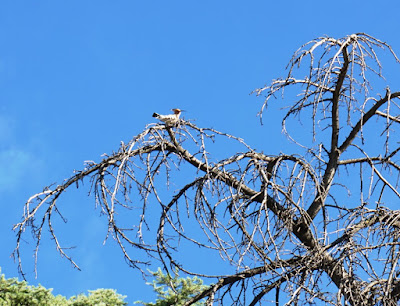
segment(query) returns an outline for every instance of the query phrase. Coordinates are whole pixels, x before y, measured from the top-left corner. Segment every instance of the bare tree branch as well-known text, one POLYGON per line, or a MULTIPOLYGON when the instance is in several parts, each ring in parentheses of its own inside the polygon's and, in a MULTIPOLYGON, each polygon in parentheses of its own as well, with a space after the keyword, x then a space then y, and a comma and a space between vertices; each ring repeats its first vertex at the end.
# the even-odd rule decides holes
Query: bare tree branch
POLYGON ((60 184, 48 187, 29 198, 25 205, 22 220, 14 226, 17 237, 14 255, 23 274, 21 255, 23 238, 30 229, 35 246, 35 262, 38 258, 43 229, 48 229, 58 252, 76 268, 80 268, 59 238, 53 224, 64 222, 62 197, 65 191, 85 180, 91 181, 91 194, 106 220, 107 238, 112 237, 120 248, 125 260, 131 267, 141 270, 151 263, 158 262, 167 272, 176 267, 185 273, 211 279, 214 283, 185 303, 190 305, 206 298, 207 304, 220 303, 243 305, 250 299, 250 305, 271 301, 296 304, 319 303, 341 305, 343 301, 352 305, 396 305, 400 297, 399 241, 400 213, 393 204, 399 201, 400 165, 398 155, 400 148, 396 136, 400 115, 400 92, 392 92, 388 87, 373 89, 371 84, 384 79, 378 50, 388 50, 395 61, 399 60, 389 45, 364 33, 358 33, 339 39, 320 37, 304 45, 294 54, 287 67, 287 76, 255 91, 259 95, 266 95, 260 114, 261 120, 272 97, 285 93, 286 112, 282 117, 283 132, 299 147, 295 153, 282 153, 276 156, 257 152, 241 139, 209 128, 202 128, 182 119, 174 126, 150 124, 126 145, 122 143, 120 149, 98 162, 87 162, 85 167, 60 184), (178 259, 190 247, 201 250, 211 258, 229 263, 233 269, 227 275, 213 274, 192 270, 191 265, 178 259), (291 95, 291 88, 302 87, 298 95, 291 95))

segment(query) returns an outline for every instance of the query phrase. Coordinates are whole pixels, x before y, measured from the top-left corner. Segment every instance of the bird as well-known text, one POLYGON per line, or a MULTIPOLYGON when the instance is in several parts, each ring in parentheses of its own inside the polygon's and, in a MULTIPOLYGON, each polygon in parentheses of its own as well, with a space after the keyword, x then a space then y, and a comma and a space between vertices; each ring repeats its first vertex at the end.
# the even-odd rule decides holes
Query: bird
POLYGON ((177 109, 179 108, 174 108, 173 110, 172 108, 173 114, 165 115, 161 115, 157 113, 153 113, 152 117, 154 117, 163 122, 167 125, 172 125, 176 124, 179 120, 179 117, 182 111, 183 110, 177 109))

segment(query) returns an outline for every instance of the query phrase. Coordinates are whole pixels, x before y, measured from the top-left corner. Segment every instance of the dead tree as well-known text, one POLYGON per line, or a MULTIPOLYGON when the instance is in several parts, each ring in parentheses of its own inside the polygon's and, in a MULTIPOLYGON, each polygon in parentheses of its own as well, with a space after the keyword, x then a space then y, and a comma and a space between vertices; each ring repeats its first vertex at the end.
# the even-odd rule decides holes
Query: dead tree
POLYGON ((91 181, 91 194, 107 219, 108 235, 116 241, 129 266, 140 269, 149 262, 159 260, 166 271, 177 268, 184 273, 213 278, 213 284, 190 300, 187 306, 206 297, 208 305, 215 303, 255 305, 264 301, 273 301, 296 305, 323 303, 335 305, 396 305, 400 297, 399 239, 400 211, 395 209, 400 200, 398 180, 400 173, 398 131, 400 122, 399 91, 393 93, 385 83, 378 54, 386 50, 395 61, 400 62, 389 45, 364 33, 358 33, 339 39, 322 37, 306 43, 294 54, 287 67, 287 76, 255 91, 265 98, 260 114, 261 119, 270 100, 286 91, 282 101, 285 111, 282 122, 283 130, 291 141, 298 145, 295 153, 283 153, 273 156, 255 151, 238 138, 182 120, 177 126, 151 124, 140 134, 98 163, 90 163, 61 184, 32 196, 26 203, 22 220, 14 228, 17 234, 16 255, 22 272, 20 253, 22 236, 30 229, 36 242, 37 256, 43 229, 48 229, 61 255, 78 267, 62 246, 53 225, 62 214, 62 194, 85 179, 91 181), (201 249, 233 266, 231 275, 211 275, 194 270, 177 258, 178 251, 191 247, 201 249), (221 143, 240 146, 234 155, 218 157, 226 152, 211 155, 212 146, 221 143), (305 138, 298 139, 299 133, 290 131, 300 126, 305 138), (295 95, 290 94, 298 87, 295 95))

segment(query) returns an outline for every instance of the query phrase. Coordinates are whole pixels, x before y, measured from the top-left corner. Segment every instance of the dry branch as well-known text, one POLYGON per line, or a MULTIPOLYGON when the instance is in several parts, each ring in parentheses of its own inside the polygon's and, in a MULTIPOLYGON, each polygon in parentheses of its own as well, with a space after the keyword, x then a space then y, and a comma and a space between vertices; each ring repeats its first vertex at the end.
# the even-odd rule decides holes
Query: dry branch
POLYGON ((37 257, 43 229, 48 228, 59 253, 78 268, 60 241, 52 225, 61 214, 58 202, 66 190, 84 180, 90 180, 95 201, 107 218, 108 237, 113 237, 129 265, 140 270, 151 260, 158 260, 166 271, 176 267, 186 273, 214 279, 215 283, 188 301, 189 305, 206 298, 209 305, 216 302, 241 305, 250 299, 252 305, 280 297, 293 304, 321 302, 339 306, 343 300, 352 305, 395 305, 400 298, 399 241, 400 213, 390 205, 399 201, 398 180, 400 169, 397 154, 400 150, 396 137, 400 115, 398 104, 400 92, 391 92, 388 87, 375 94, 369 84, 384 77, 376 49, 387 49, 399 61, 389 45, 366 34, 358 33, 339 39, 322 37, 305 44, 295 53, 288 66, 288 75, 256 91, 258 95, 266 95, 260 117, 271 99, 288 88, 303 87, 299 96, 287 98, 287 110, 282 121, 284 133, 300 147, 297 154, 281 154, 274 156, 256 152, 241 139, 182 120, 176 126, 150 125, 126 145, 97 163, 92 162, 59 185, 47 188, 27 200, 21 222, 13 226, 18 236, 15 253, 22 274, 21 241, 29 228, 32 232, 36 247, 35 256, 37 257), (231 275, 206 274, 196 271, 179 261, 177 255, 183 245, 190 245, 232 265, 231 275), (289 123, 306 117, 303 128, 312 134, 311 142, 304 144, 296 139, 296 132, 290 133, 289 123), (212 147, 227 141, 236 146, 237 151, 219 158, 211 155, 212 147), (127 226, 123 216, 129 212, 136 224, 127 226), (173 184, 176 191, 164 187, 173 184), (376 137, 376 131, 385 136, 376 137), (155 215, 159 220, 154 225, 155 215))

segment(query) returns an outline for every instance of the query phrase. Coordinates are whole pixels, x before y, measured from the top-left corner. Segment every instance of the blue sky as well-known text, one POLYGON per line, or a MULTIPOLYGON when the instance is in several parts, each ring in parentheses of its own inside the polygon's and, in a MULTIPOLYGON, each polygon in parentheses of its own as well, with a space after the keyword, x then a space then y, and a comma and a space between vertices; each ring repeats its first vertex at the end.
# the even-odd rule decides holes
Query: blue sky
MULTIPOLYGON (((357 32, 365 32, 392 45, 394 50, 400 53, 400 20, 393 13, 400 9, 399 1, 381 1, 378 6, 375 1, 285 1, 134 1, 1 1, 0 7, 0 206, 2 213, 0 217, 0 267, 7 277, 18 277, 17 267, 10 257, 16 239, 10 228, 21 219, 24 201, 51 183, 61 181, 71 175, 73 170, 82 168, 84 160, 99 160, 101 154, 117 149, 121 140, 126 142, 144 129, 145 125, 154 121, 151 115, 154 111, 164 113, 173 107, 186 109, 185 119, 194 119, 198 126, 209 127, 241 137, 258 150, 273 154, 290 149, 283 144, 278 107, 269 108, 262 127, 256 115, 264 101, 249 92, 284 74, 284 69, 293 52, 302 44, 318 36, 327 35, 338 38, 357 32)), ((102 245, 107 228, 86 189, 72 191, 59 201, 65 201, 64 212, 70 222, 65 243, 78 246, 74 253, 83 271, 76 271, 57 254, 52 241, 44 239, 40 254, 37 280, 31 264, 25 266, 29 283, 54 288, 54 293, 69 296, 97 288, 114 288, 128 297, 127 301, 155 299, 139 273, 127 267, 112 240, 102 245)), ((399 67, 389 67, 388 75, 396 75, 399 67)), ((33 249, 27 248, 25 256, 29 263, 33 249)))

